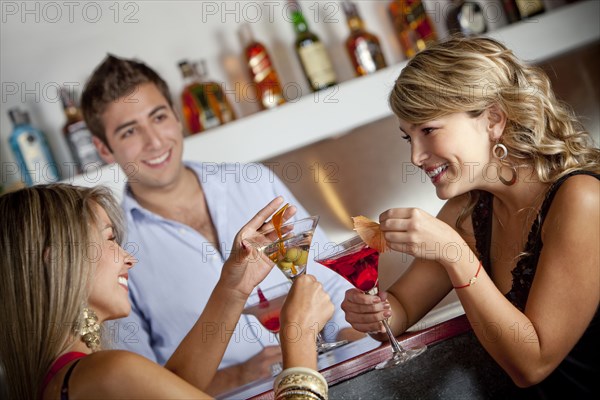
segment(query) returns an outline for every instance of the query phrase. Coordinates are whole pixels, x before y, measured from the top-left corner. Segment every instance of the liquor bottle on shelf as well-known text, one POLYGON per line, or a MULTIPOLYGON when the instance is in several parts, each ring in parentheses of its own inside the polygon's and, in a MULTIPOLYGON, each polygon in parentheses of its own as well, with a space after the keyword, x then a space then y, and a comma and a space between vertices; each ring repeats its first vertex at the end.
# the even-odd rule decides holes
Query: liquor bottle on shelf
POLYGON ((208 97, 209 103, 217 116, 221 125, 232 121, 236 119, 236 115, 230 102, 225 93, 221 84, 208 79, 208 73, 205 61, 201 60, 198 64, 194 64, 193 67, 201 81, 201 84, 205 91, 208 97))
POLYGON ((209 104, 206 96, 202 89, 200 81, 193 66, 187 61, 182 61, 178 64, 184 80, 184 89, 182 90, 181 99, 184 119, 189 133, 194 134, 199 133, 205 130, 219 125, 220 123, 218 119, 209 104))
POLYGON ((262 109, 269 109, 285 103, 286 101, 283 95, 283 90, 276 71, 265 46, 254 38, 250 25, 246 23, 240 29, 239 34, 244 46, 244 54, 252 80, 256 86, 257 96, 262 109))
POLYGON ((60 178, 58 172, 56 163, 53 157, 44 134, 30 124, 30 119, 28 113, 20 110, 19 108, 11 108, 8 112, 14 128, 9 138, 10 145, 15 156, 20 169, 23 180, 27 186, 57 182, 60 178))
POLYGON ((426 12, 423 4, 421 0, 394 0, 389 3, 388 10, 397 36, 405 56, 409 58, 413 57, 416 53, 424 49, 429 45, 437 41, 437 35, 433 24, 426 12))
POLYGON ((77 168, 79 173, 83 172, 88 166, 101 166, 105 164, 98 154, 92 140, 92 134, 87 127, 75 100, 75 93, 69 91, 64 87, 60 89, 60 96, 64 112, 67 119, 63 128, 63 132, 72 154, 77 164, 77 168))
POLYGON ((295 48, 301 63, 302 68, 312 90, 316 91, 336 85, 337 81, 336 75, 329 57, 323 44, 317 35, 310 31, 299 4, 296 0, 288 0, 291 17, 296 35, 295 48))
POLYGON ((345 0, 342 5, 350 31, 350 34, 346 41, 346 48, 349 55, 357 76, 367 75, 387 66, 378 38, 364 29, 364 24, 359 14, 355 3, 349 0, 345 0))
POLYGON ((447 15, 446 22, 449 33, 453 34, 460 33, 466 36, 484 34, 487 30, 487 23, 482 8, 475 1, 454 0, 452 7, 447 15))
POLYGON ((539 15, 545 11, 545 7, 542 0, 503 0, 503 5, 506 16, 509 23, 513 23, 524 19, 539 15))
POLYGON ((220 84, 216 82, 205 81, 206 73, 206 68, 203 60, 201 63, 201 70, 200 72, 191 64, 187 61, 180 61, 179 66, 184 79, 184 87, 181 97, 183 112, 187 127, 190 134, 195 134, 231 121, 235 119, 235 114, 220 84))

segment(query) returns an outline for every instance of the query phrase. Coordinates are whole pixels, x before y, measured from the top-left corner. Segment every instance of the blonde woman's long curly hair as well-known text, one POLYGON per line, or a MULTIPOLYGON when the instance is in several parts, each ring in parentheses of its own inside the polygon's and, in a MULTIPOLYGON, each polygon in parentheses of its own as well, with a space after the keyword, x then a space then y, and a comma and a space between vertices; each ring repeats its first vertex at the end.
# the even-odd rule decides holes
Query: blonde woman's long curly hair
MULTIPOLYGON (((408 123, 421 124, 457 112, 464 112, 473 117, 480 116, 489 106, 496 105, 507 115, 507 122, 501 141, 507 147, 512 159, 523 165, 532 165, 540 182, 551 183, 575 170, 585 170, 600 173, 600 149, 594 147, 592 138, 579 121, 570 107, 556 98, 547 75, 540 68, 525 64, 501 43, 489 38, 467 38, 454 36, 419 53, 409 61, 396 81, 388 101, 395 115, 408 123)), ((470 193, 470 200, 455 224, 460 229, 465 219, 470 215, 477 200, 477 193, 470 193)))
POLYGON ((28 188, 0 196, 0 252, 2 259, 0 266, 0 320, 2 324, 0 331, 0 363, 4 369, 8 385, 9 398, 20 399, 40 398, 43 379, 53 361, 72 344, 73 330, 78 324, 82 308, 87 302, 93 270, 92 257, 97 257, 97 242, 100 233, 99 222, 95 213, 95 205, 102 206, 112 222, 117 240, 123 240, 124 228, 120 208, 107 188, 83 188, 62 184, 55 184, 28 188))

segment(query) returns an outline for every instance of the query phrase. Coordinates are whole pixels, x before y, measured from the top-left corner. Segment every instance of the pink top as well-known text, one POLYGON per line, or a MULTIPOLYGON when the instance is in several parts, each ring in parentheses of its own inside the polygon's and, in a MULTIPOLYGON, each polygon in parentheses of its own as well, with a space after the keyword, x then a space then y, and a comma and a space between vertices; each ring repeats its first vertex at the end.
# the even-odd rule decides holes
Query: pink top
POLYGON ((57 373, 66 365, 73 361, 87 356, 87 353, 75 352, 70 352, 62 355, 53 363, 48 372, 43 382, 42 389, 42 393, 43 393, 48 384, 57 373))

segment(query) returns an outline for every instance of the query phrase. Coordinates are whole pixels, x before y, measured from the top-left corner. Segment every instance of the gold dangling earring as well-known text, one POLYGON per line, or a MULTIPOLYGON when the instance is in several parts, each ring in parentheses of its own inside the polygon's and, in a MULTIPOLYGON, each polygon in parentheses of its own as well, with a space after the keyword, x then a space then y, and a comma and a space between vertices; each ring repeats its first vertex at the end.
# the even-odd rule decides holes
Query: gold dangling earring
POLYGON ((515 184, 517 179, 517 172, 515 167, 508 164, 505 160, 508 155, 508 150, 506 146, 500 143, 496 143, 493 147, 492 151, 495 157, 499 159, 501 166, 498 172, 498 178, 503 184, 507 186, 511 186, 515 184), (501 174, 502 166, 506 166, 510 168, 511 172, 511 179, 509 180, 504 179, 501 174))
POLYGON ((100 331, 101 327, 98 322, 98 318, 95 312, 91 308, 84 307, 82 310, 81 316, 79 324, 77 328, 77 332, 80 336, 81 340, 85 343, 87 347, 94 351, 98 350, 100 346, 100 331))

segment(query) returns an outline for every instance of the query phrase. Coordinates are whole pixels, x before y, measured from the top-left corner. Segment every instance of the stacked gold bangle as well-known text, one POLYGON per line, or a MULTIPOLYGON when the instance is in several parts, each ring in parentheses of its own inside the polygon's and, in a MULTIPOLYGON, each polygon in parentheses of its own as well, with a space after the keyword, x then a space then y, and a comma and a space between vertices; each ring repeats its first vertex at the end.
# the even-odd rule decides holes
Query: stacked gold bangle
POLYGON ((275 400, 309 399, 320 400, 328 400, 328 386, 326 380, 320 373, 309 368, 299 367, 295 367, 286 369, 280 373, 274 383, 275 400))

